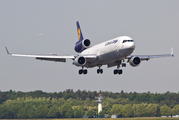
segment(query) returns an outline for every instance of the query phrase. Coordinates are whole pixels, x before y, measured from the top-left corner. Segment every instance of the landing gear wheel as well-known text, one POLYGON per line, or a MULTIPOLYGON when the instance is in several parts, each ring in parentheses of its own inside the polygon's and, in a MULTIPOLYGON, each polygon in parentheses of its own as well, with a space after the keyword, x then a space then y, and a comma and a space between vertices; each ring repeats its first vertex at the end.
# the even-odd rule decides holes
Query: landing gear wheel
POLYGON ((115 72, 113 72, 115 76, 118 72, 117 68, 116 70, 113 71, 115 72))
POLYGON ((126 63, 122 63, 122 67, 126 67, 126 63))
POLYGON ((114 69, 114 73, 113 71, 114 75, 119 74, 119 75, 123 73, 124 72, 120 69, 121 70, 116 69, 115 71, 114 69))
POLYGON ((83 70, 84 69, 80 69, 79 72, 80 76, 82 74, 87 74, 87 69, 83 70))
POLYGON ((119 75, 123 73, 123 71, 122 70, 118 70, 118 73, 119 75))
POLYGON ((100 69, 101 74, 103 74, 103 69, 100 69))
POLYGON ((87 69, 83 70, 83 73, 86 74, 87 74, 87 69))
POLYGON ((101 73, 100 72, 100 69, 97 69, 97 74, 101 73))
POLYGON ((102 74, 103 73, 103 69, 97 69, 97 73, 99 74, 100 72, 102 74))
POLYGON ((80 76, 83 72, 83 69, 80 69, 79 72, 80 76))

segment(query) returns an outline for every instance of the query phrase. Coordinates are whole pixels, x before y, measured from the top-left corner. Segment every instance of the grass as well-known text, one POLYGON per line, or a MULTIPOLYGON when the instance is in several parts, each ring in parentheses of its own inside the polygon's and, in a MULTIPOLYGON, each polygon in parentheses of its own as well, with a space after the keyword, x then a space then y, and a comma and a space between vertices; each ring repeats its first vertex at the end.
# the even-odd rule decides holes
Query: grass
POLYGON ((1 120, 179 120, 179 118, 168 118, 154 117, 137 117, 135 118, 77 118, 79 119, 75 118, 63 119, 0 119, 1 120))

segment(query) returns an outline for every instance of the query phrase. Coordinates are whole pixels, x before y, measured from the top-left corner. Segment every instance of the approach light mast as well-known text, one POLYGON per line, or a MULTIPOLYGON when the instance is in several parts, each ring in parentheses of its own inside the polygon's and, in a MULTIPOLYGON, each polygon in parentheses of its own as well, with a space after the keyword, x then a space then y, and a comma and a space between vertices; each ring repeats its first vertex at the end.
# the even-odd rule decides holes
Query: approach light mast
POLYGON ((99 94, 99 97, 95 97, 96 100, 97 98, 96 102, 98 102, 98 115, 99 113, 100 112, 102 111, 102 99, 106 98, 103 96, 101 95, 103 94, 99 94))

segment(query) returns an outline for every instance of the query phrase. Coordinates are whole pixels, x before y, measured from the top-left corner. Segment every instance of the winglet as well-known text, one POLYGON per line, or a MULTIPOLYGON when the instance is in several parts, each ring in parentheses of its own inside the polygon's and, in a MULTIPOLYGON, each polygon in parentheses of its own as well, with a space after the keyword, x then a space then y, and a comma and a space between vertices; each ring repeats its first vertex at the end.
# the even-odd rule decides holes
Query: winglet
POLYGON ((11 52, 10 54, 8 50, 7 47, 5 47, 7 54, 11 55, 11 52))
POLYGON ((174 58, 173 48, 172 46, 171 50, 171 54, 174 58))

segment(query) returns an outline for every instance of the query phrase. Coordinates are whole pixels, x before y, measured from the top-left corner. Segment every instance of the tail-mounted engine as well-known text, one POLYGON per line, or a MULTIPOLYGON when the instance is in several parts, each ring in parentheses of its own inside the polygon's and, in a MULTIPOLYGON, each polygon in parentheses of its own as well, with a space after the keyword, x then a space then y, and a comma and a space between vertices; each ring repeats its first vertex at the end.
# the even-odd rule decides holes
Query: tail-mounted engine
POLYGON ((141 62, 141 59, 138 57, 132 57, 129 61, 130 65, 134 67, 138 66, 141 62))
POLYGON ((92 42, 88 39, 83 39, 85 40, 80 40, 76 43, 75 47, 75 51, 79 53, 86 49, 90 47, 91 43, 92 42))
POLYGON ((79 56, 75 58, 73 62, 74 65, 78 66, 82 66, 86 64, 86 60, 83 56, 79 56))

